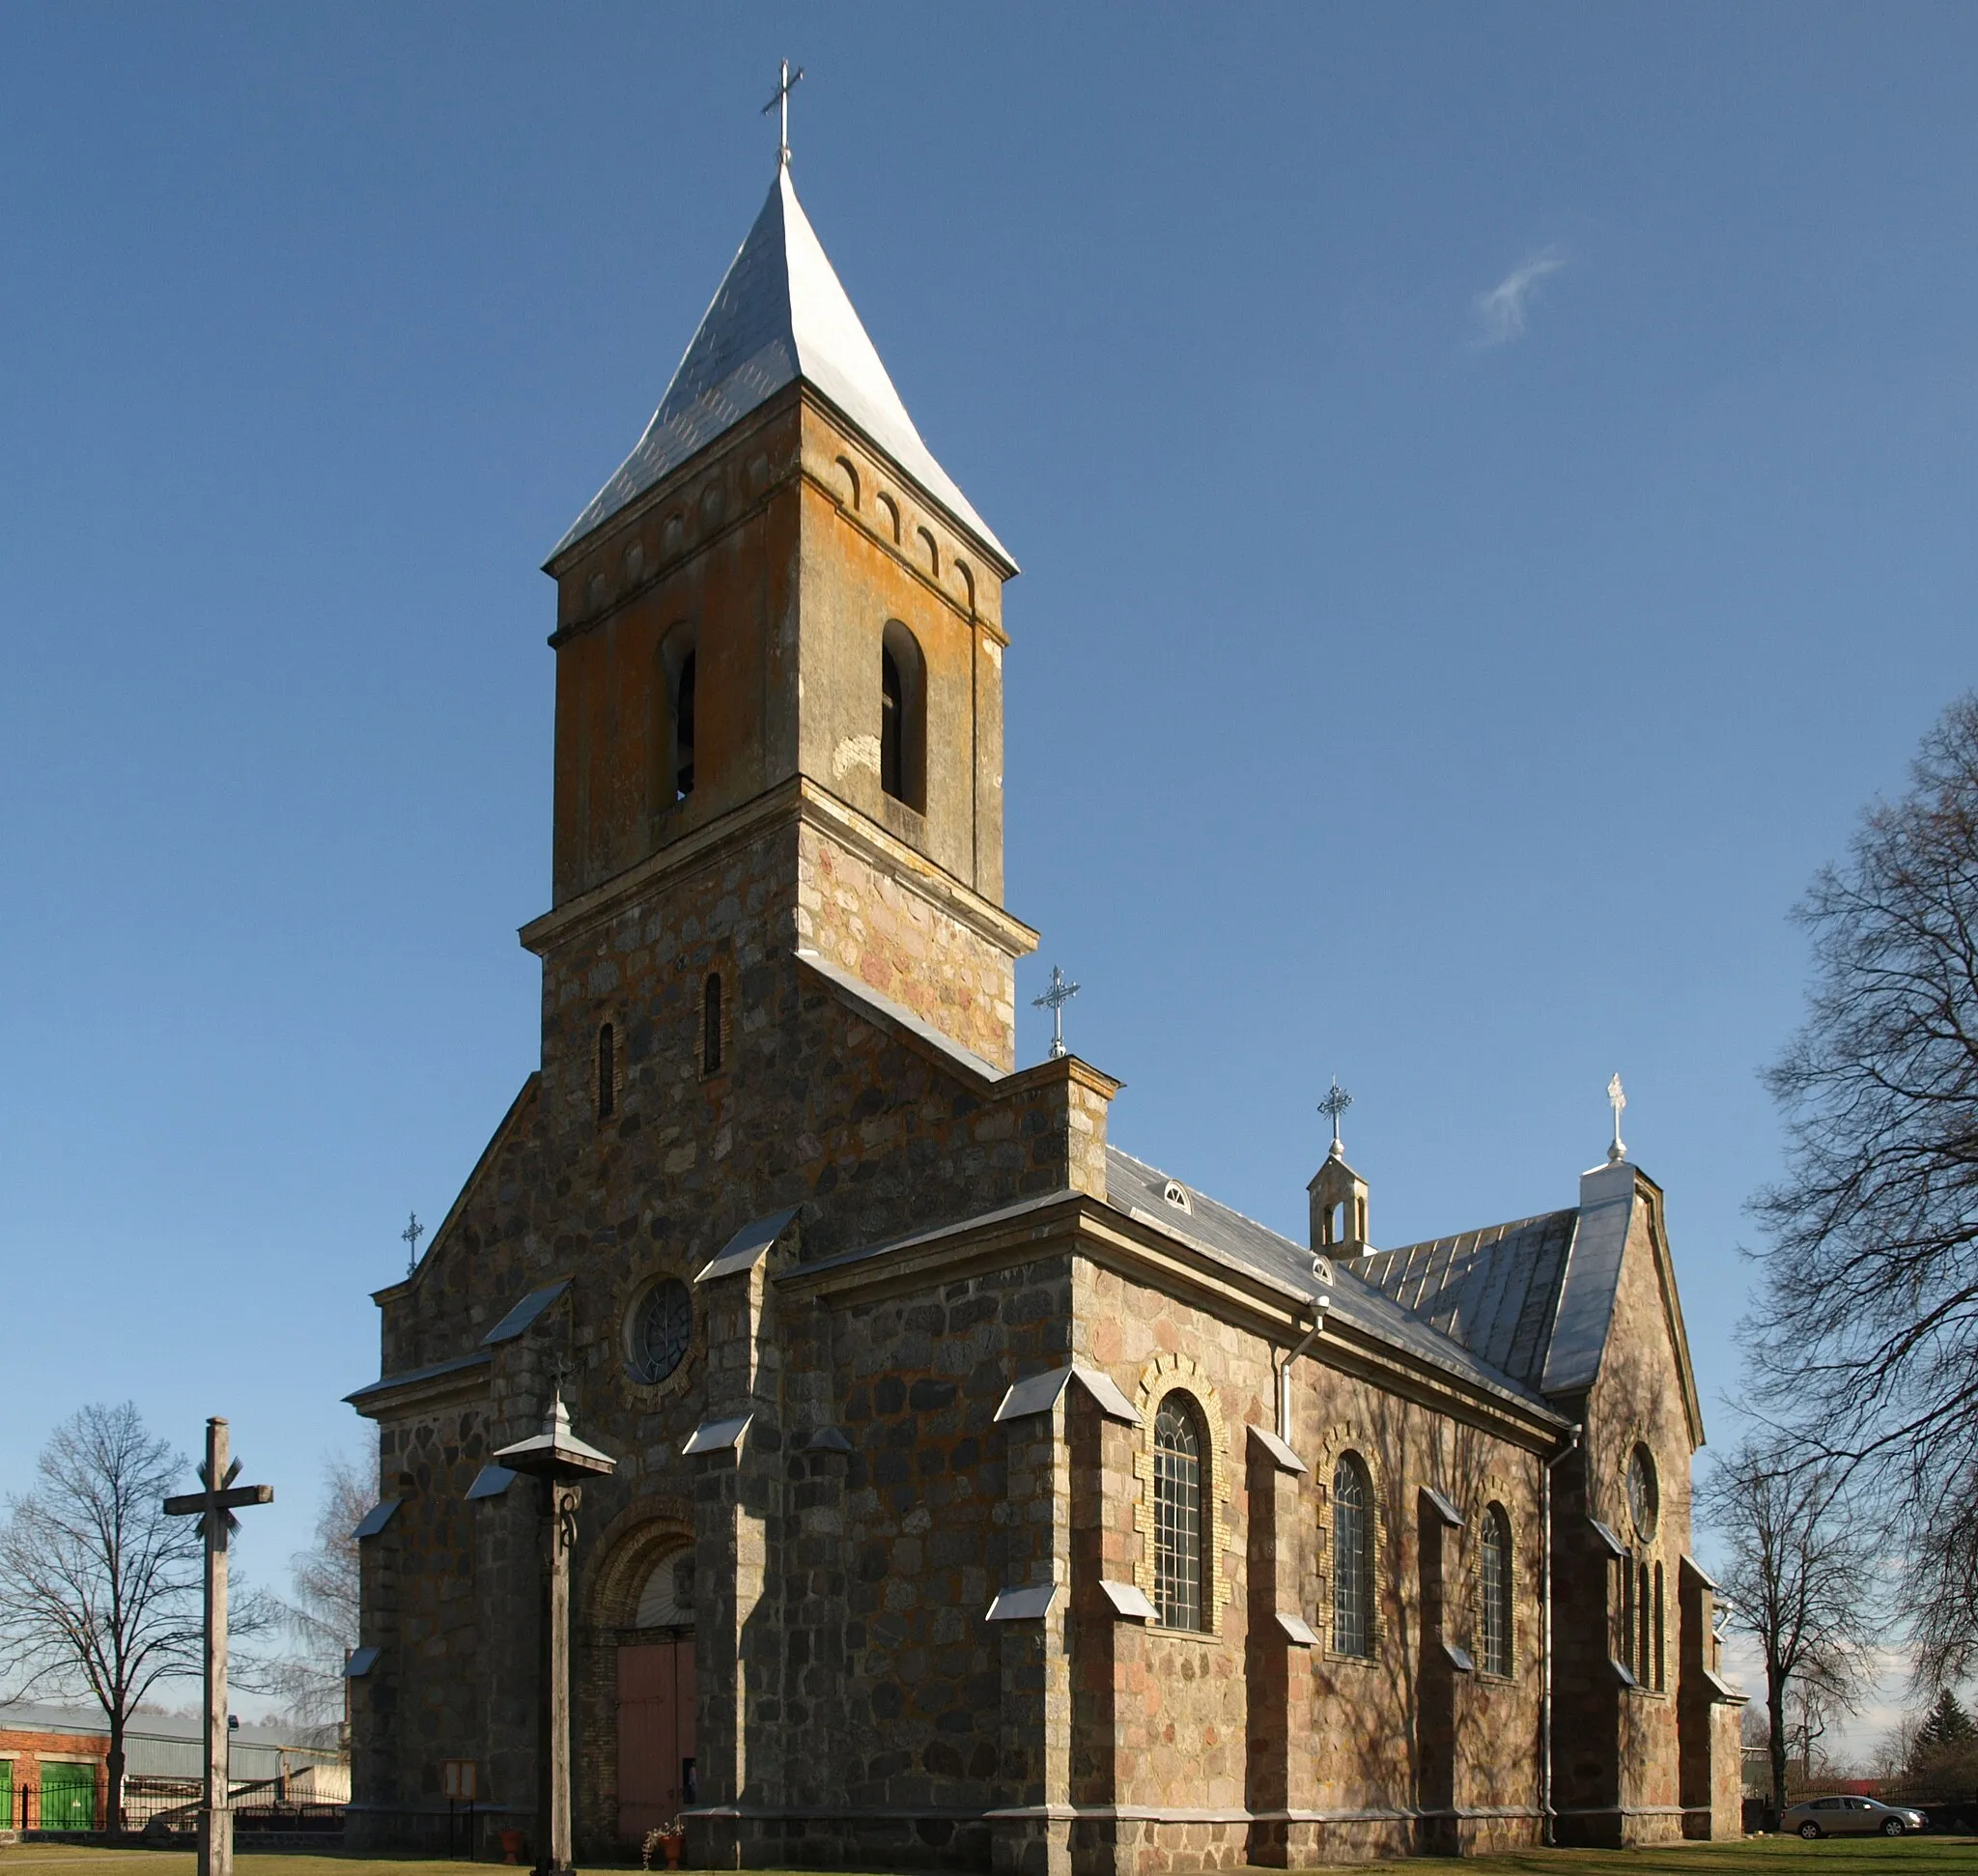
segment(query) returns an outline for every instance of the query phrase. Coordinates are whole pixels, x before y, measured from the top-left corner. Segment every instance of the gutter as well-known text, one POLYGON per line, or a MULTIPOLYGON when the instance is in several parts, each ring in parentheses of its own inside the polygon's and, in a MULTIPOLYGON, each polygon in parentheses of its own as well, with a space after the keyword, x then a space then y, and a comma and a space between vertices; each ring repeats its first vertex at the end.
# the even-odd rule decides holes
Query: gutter
MULTIPOLYGON (((1332 1299, 1329 1292, 1322 1290, 1313 1299, 1314 1316, 1312 1326, 1302 1339, 1288 1350, 1280 1366, 1278 1379, 1277 1436, 1287 1446, 1292 1445, 1291 1411, 1291 1371, 1294 1364, 1321 1337, 1332 1299)), ((1313 1274, 1320 1283, 1329 1283, 1331 1275, 1329 1262, 1315 1255, 1313 1262, 1313 1274)))

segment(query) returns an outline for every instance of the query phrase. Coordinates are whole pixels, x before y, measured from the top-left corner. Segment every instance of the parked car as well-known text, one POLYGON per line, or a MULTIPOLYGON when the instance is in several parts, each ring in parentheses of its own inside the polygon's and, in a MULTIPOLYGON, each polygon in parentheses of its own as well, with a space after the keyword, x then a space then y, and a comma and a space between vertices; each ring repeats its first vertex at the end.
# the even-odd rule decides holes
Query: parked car
POLYGON ((1834 1795, 1809 1799, 1788 1808, 1781 1819, 1781 1830, 1811 1839, 1831 1835, 1862 1833, 1896 1836, 1925 1829, 1924 1813, 1914 1809, 1892 1806, 1865 1796, 1834 1795))

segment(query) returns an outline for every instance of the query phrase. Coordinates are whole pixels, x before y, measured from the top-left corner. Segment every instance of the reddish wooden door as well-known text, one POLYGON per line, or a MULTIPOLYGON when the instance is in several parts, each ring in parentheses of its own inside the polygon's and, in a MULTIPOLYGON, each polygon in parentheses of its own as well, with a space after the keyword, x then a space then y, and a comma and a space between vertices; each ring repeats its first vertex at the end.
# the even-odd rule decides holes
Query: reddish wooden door
POLYGON ((619 1836, 636 1844, 651 1830, 674 1819, 684 1805, 692 1802, 692 1768, 695 1750, 695 1694, 693 1642, 690 1639, 620 1646, 617 1651, 619 1836))

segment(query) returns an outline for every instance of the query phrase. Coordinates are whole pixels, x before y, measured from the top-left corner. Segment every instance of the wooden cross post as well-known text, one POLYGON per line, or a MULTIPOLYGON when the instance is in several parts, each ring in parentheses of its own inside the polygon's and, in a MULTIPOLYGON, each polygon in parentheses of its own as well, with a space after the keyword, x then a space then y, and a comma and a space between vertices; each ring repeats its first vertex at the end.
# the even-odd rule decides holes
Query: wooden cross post
POLYGON ((205 1463, 198 1468, 203 1491, 167 1498, 162 1507, 168 1515, 200 1517, 205 1546, 204 1663, 205 1775, 198 1828, 198 1876, 233 1876, 233 1841, 228 1755, 229 1739, 227 1682, 228 1630, 228 1539, 239 1522, 232 1514, 238 1508, 273 1502, 271 1486, 235 1486, 240 1463, 229 1459, 228 1422, 216 1416, 208 1420, 205 1463))
POLYGON ((496 1451, 495 1463, 541 1479, 547 1525, 544 1589, 544 1623, 539 1713, 539 1766, 537 1870, 540 1876, 569 1876, 573 1849, 569 1690, 569 1616, 571 1562, 582 1479, 610 1476, 617 1462, 576 1436, 558 1386, 541 1434, 496 1451))

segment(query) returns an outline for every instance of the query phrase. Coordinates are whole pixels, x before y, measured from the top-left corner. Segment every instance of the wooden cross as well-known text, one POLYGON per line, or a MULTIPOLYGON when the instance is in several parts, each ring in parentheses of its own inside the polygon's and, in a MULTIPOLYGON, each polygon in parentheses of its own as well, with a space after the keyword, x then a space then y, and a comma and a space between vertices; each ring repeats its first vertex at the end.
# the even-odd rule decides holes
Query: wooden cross
POLYGON ((793 75, 788 60, 780 61, 780 74, 777 90, 763 109, 763 114, 767 115, 774 111, 780 110, 779 166, 787 166, 792 158, 788 139, 788 104, 790 93, 805 74, 801 67, 793 75))
POLYGON ((240 1462, 229 1459, 228 1422, 216 1416, 207 1423, 206 1459, 198 1469, 203 1491, 166 1498, 162 1508, 167 1515, 199 1517, 205 1547, 204 1661, 204 1704, 206 1765, 198 1833, 198 1876, 233 1876, 233 1839, 228 1759, 227 1668, 228 1539, 237 1526, 236 1509, 273 1502, 273 1489, 267 1485, 236 1486, 240 1462))

